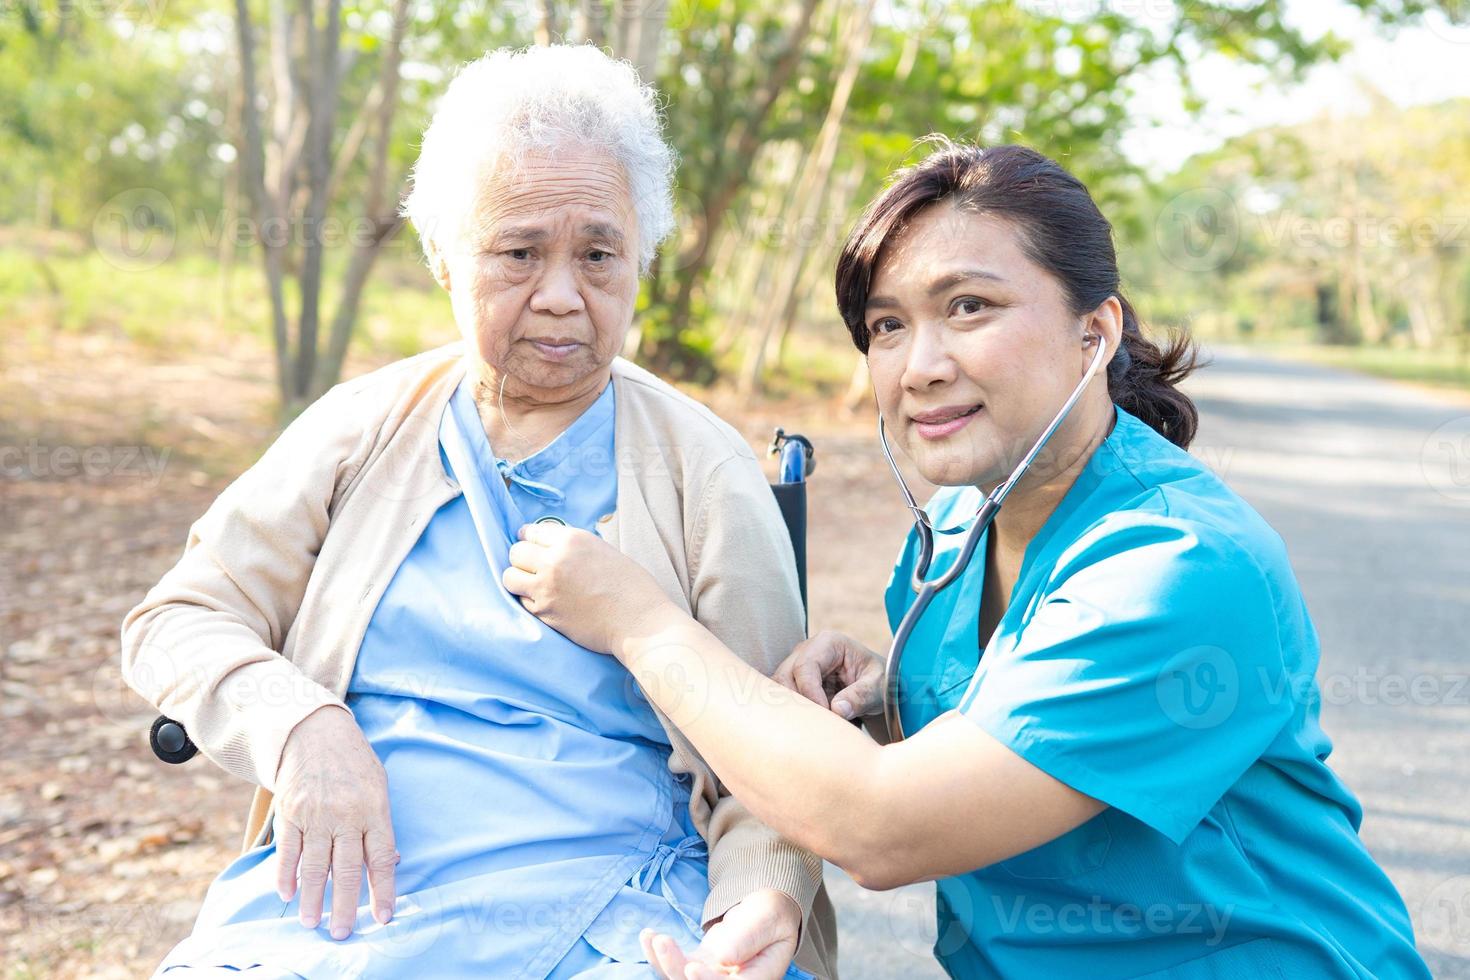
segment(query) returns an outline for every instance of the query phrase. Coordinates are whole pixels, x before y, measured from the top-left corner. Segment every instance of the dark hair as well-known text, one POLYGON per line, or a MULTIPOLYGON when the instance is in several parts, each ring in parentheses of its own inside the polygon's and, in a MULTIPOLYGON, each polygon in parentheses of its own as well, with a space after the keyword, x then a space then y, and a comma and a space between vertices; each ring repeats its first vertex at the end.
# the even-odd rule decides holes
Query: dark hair
POLYGON ((872 276, 884 245, 919 213, 934 204, 947 201, 966 210, 1003 217, 1016 225, 1025 254, 1059 280, 1075 314, 1093 310, 1112 295, 1122 306, 1123 328, 1121 343, 1107 369, 1109 394, 1114 402, 1181 447, 1187 447, 1196 433, 1198 414, 1193 402, 1176 387, 1198 364, 1197 346, 1182 334, 1173 334, 1163 348, 1143 336, 1135 311, 1122 293, 1111 224, 1101 213, 1084 184, 1052 160, 1029 148, 1009 144, 988 148, 955 144, 942 137, 929 137, 940 148, 921 162, 898 172, 891 184, 870 204, 846 240, 836 270, 835 285, 838 308, 857 348, 867 354, 869 337, 864 315, 872 276))

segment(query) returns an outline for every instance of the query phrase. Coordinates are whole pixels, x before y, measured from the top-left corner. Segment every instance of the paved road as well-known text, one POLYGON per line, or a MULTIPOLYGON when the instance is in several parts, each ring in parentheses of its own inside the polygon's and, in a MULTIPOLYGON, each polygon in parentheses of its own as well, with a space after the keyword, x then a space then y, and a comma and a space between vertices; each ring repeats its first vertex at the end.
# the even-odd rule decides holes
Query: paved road
MULTIPOLYGON (((1189 386, 1204 416, 1195 451, 1264 514, 1285 538, 1321 637, 1324 726, 1336 743, 1332 763, 1365 805, 1364 840, 1406 897, 1424 955, 1439 980, 1470 977, 1470 648, 1470 403, 1318 367, 1267 361, 1222 349, 1189 386)), ((933 938, 931 885, 882 894, 864 893, 833 868, 830 883, 838 906, 845 977, 860 979, 942 977, 926 952, 933 938)), ((819 611, 851 612, 854 598, 813 595, 814 624, 819 611)), ((814 581, 822 574, 821 527, 814 526, 814 581)))

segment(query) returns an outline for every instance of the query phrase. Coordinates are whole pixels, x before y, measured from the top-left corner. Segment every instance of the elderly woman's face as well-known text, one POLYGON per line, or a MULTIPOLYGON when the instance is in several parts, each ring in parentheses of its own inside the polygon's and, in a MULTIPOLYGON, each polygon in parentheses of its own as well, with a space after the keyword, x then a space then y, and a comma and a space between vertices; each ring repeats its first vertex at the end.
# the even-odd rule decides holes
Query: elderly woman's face
POLYGON ((483 183, 458 247, 445 255, 436 273, 450 292, 456 319, 464 335, 516 396, 536 398, 599 380, 620 350, 631 323, 638 286, 638 229, 635 209, 622 167, 602 152, 574 149, 560 152, 527 154, 515 170, 501 166, 483 183))
POLYGON ((1082 320, 1071 312, 1060 282, 1025 255, 1016 227, 1001 218, 961 211, 946 203, 923 210, 883 249, 872 279, 866 317, 870 338, 868 365, 889 437, 906 451, 926 479, 938 485, 991 487, 1006 477, 1079 380, 1093 350, 1082 343, 1082 320))

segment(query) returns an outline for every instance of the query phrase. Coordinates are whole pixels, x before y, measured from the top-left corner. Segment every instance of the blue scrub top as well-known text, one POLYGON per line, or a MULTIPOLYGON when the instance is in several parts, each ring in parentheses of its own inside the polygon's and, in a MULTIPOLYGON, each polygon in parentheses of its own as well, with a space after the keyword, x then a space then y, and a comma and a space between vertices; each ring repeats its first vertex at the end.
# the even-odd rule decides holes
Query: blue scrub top
MULTIPOLYGON (((925 613, 904 654, 900 711, 910 734, 945 712, 955 710, 1035 766, 1109 808, 1056 840, 995 865, 939 881, 937 957, 954 977, 1055 977, 1256 980, 1263 978, 1427 978, 1403 901, 1358 838, 1362 808, 1325 763, 1332 745, 1318 724, 1318 642, 1279 535, 1199 461, 1120 408, 1112 431, 1028 548, 1007 609, 992 637, 978 636, 985 549, 925 613)), ((928 508, 938 528, 968 522, 982 500, 975 487, 939 490, 928 508)), ((914 597, 908 584, 918 542, 911 531, 885 598, 894 628, 914 597)), ((931 578, 953 565, 964 535, 937 535, 931 578)))

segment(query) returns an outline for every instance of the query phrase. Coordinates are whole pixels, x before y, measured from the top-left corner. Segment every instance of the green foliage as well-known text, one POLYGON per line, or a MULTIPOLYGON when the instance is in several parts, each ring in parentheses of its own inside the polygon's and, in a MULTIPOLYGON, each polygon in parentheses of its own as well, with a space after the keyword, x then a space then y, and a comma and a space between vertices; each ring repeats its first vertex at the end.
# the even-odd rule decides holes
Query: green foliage
MULTIPOLYGON (((1286 78, 1343 50, 1333 34, 1309 41, 1288 24, 1285 0, 1240 0, 1123 6, 1104 2, 887 0, 878 4, 814 228, 791 227, 795 179, 807 165, 846 57, 844 43, 861 4, 818 0, 788 76, 777 72, 795 31, 800 0, 681 0, 671 5, 659 48, 657 82, 667 106, 669 136, 680 153, 681 240, 665 250, 639 300, 645 355, 658 369, 706 380, 758 331, 749 330, 784 262, 801 271, 796 322, 825 324, 840 339, 827 284, 834 255, 857 212, 892 170, 926 152, 915 140, 931 131, 986 143, 1021 142, 1056 157, 1088 183, 1126 242, 1129 279, 1160 319, 1207 324, 1235 336, 1275 331, 1351 342, 1366 333, 1348 279, 1370 275, 1372 318, 1385 339, 1440 340, 1463 333, 1470 277, 1462 249, 1439 246, 1368 255, 1352 270, 1331 247, 1285 248, 1264 214, 1252 213, 1233 250, 1208 269, 1181 270, 1160 245, 1160 226, 1178 195, 1213 187, 1233 202, 1281 199, 1294 221, 1325 223, 1341 215, 1344 166, 1355 176, 1358 199, 1375 214, 1433 219, 1465 204, 1466 112, 1375 118, 1374 132, 1393 136, 1324 171, 1319 133, 1274 132, 1243 139, 1153 186, 1129 163, 1121 145, 1131 99, 1162 72, 1175 73, 1192 99, 1191 69, 1210 52, 1258 64, 1286 78)), ((258 256, 245 233, 231 249, 226 219, 249 206, 234 191, 239 112, 233 5, 220 0, 111 0, 92 4, 17 0, 0 6, 0 226, 46 226, 90 243, 96 223, 145 188, 169 205, 152 218, 175 245, 165 269, 120 270, 80 256, 21 259, 7 252, 0 264, 0 297, 29 282, 26 309, 65 327, 115 320, 130 335, 173 329, 140 308, 176 309, 180 282, 189 307, 208 311, 209 262, 235 259, 236 302, 255 330, 260 324, 258 256)), ((415 4, 404 48, 404 70, 388 163, 397 190, 416 156, 419 137, 455 67, 493 47, 532 42, 538 4, 415 4)), ((391 26, 388 0, 351 0, 343 6, 338 152, 372 96, 391 26)), ((363 300, 370 342, 410 350, 421 330, 387 326, 374 316, 445 316, 428 276, 413 264, 411 232, 389 243, 391 276, 375 276, 363 300)), ((1461 0, 1349 0, 1385 23, 1465 14, 1461 0)), ((330 217, 355 221, 372 154, 345 153, 330 217)), ((263 59, 268 2, 252 0, 263 59)), ((579 4, 556 0, 557 22, 565 30, 579 4)), ((1196 233, 1193 210, 1162 236, 1196 233)), ((606 0, 610 31, 623 6, 606 0)), ((813 363, 795 343, 795 364, 813 363)))
POLYGON ((228 170, 219 157, 220 144, 227 141, 219 88, 209 66, 218 53, 209 51, 201 34, 187 40, 176 33, 184 26, 213 20, 213 31, 228 30, 228 23, 182 3, 116 8, 136 15, 97 16, 87 4, 11 3, 0 8, 0 223, 39 221, 57 227, 87 229, 106 200, 133 188, 152 187, 181 202, 207 209, 217 208, 220 186, 228 170))
MULTIPOLYGON (((7 312, 0 324, 22 323, 37 342, 53 331, 114 333, 143 345, 176 350, 203 349, 245 338, 261 344, 269 343, 269 312, 256 265, 238 265, 225 277, 213 255, 187 251, 142 274, 126 274, 75 237, 28 235, 0 241, 0 308, 7 312), (221 295, 226 289, 234 299, 227 310, 221 306, 221 295)), ((403 250, 385 257, 376 277, 376 287, 365 296, 358 334, 358 353, 374 358, 401 357, 454 340, 458 335, 446 296, 428 278, 414 256, 403 250)), ((339 270, 329 265, 329 285, 339 270)))
MULTIPOLYGON (((836 173, 860 170, 862 179, 845 212, 827 214, 818 261, 829 265, 860 203, 875 194, 890 171, 926 152, 914 140, 930 131, 983 143, 1020 142, 1055 157, 1086 181, 1106 211, 1120 213, 1125 234, 1142 231, 1126 207, 1143 181, 1120 146, 1130 99, 1150 69, 1172 69, 1189 89, 1190 66, 1206 53, 1218 52, 1289 75, 1343 50, 1331 35, 1309 42, 1284 20, 1284 2, 1196 3, 1147 10, 1173 10, 1173 20, 1126 15, 1103 3, 1076 17, 1079 8, 1012 0, 947 5, 925 0, 897 0, 882 7, 843 126, 836 173)), ((788 248, 789 240, 751 232, 750 215, 792 178, 763 168, 774 148, 809 148, 831 98, 846 8, 822 5, 790 83, 759 127, 764 153, 753 160, 729 153, 730 137, 755 104, 792 27, 791 5, 763 0, 690 0, 689 15, 670 27, 658 84, 670 103, 670 134, 682 157, 680 180, 688 222, 708 221, 710 205, 732 180, 739 185, 732 207, 713 216, 712 244, 724 233, 740 236, 738 252, 788 248)), ((650 293, 648 325, 660 368, 676 373, 693 371, 696 365, 668 349, 688 338, 738 330, 752 312, 750 294, 722 287, 728 270, 711 268, 714 243, 704 253, 682 259, 678 275, 657 275, 650 293), (695 312, 701 296, 708 314, 695 312)), ((819 306, 809 312, 830 320, 831 310, 819 306)))
POLYGON ((1193 323, 1196 332, 1231 339, 1292 339, 1331 344, 1361 344, 1461 350, 1470 340, 1470 100, 1402 110, 1384 101, 1365 118, 1316 122, 1250 133, 1190 162, 1178 172, 1139 195, 1133 209, 1151 229, 1124 251, 1128 273, 1156 320, 1193 323))

